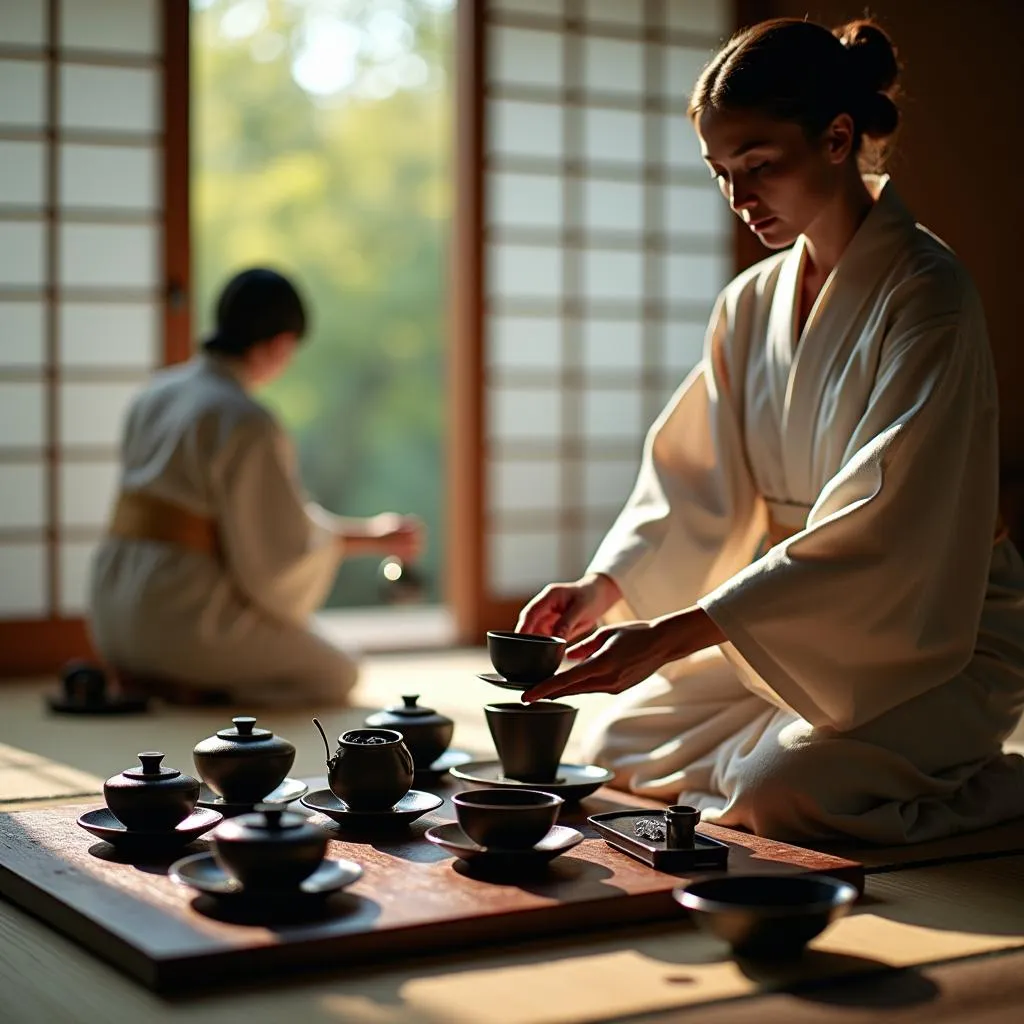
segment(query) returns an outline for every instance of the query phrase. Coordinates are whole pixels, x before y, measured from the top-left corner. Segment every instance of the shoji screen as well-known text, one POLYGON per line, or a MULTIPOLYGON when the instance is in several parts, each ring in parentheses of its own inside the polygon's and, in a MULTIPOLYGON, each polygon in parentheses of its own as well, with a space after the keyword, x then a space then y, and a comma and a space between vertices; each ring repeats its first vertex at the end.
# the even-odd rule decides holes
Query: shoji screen
MULTIPOLYGON (((45 668, 66 654, 80 653, 89 559, 105 520, 116 481, 118 440, 122 415, 135 390, 167 353, 166 293, 169 265, 165 232, 165 36, 172 20, 181 44, 187 31, 187 5, 143 0, 5 0, 0 6, 0 638, 0 672, 45 668)), ((185 66, 173 72, 181 85, 185 66)))
POLYGON ((684 114, 691 85, 716 45, 732 28, 731 3, 710 0, 488 0, 479 31, 484 99, 480 117, 482 306, 480 316, 483 396, 482 549, 485 604, 498 619, 544 582, 577 577, 632 487, 645 431, 665 401, 697 361, 714 297, 730 275, 734 257, 728 210, 701 161, 696 137, 684 114))

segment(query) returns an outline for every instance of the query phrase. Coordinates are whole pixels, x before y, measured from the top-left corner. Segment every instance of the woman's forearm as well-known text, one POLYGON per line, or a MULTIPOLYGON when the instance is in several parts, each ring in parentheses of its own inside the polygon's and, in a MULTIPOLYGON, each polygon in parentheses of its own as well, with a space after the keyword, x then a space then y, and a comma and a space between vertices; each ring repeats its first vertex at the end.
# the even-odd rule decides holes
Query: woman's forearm
POLYGON ((727 638, 715 621, 698 605, 651 620, 655 648, 663 659, 662 664, 681 659, 706 648, 726 642, 727 638))

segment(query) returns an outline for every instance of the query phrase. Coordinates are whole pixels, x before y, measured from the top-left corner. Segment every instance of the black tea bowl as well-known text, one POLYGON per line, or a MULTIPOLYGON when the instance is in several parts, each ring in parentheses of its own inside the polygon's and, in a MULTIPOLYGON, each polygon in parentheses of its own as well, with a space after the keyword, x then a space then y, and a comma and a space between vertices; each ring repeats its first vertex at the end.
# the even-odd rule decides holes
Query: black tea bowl
POLYGON ((856 888, 847 882, 825 876, 731 875, 704 879, 673 890, 673 898, 686 908, 697 926, 727 942, 737 956, 755 959, 784 959, 798 956, 809 941, 824 931, 831 923, 847 914, 859 895, 856 888))
POLYGON ((545 837, 554 825, 564 800, 559 796, 527 789, 503 788, 468 791, 456 794, 452 798, 457 820, 464 833, 481 847, 493 849, 529 849, 545 837))
POLYGON ((510 682, 529 684, 542 682, 555 674, 560 666, 566 647, 566 639, 535 634, 517 633, 513 631, 488 631, 487 636, 488 653, 495 671, 510 682))

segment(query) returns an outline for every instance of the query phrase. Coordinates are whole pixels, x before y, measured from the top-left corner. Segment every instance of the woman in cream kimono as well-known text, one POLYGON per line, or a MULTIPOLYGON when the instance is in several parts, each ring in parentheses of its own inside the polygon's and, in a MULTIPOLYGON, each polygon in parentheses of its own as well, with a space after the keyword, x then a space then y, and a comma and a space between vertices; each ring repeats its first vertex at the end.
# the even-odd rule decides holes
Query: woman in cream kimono
POLYGON ((620 693, 594 735, 590 757, 614 770, 620 788, 702 807, 705 818, 779 838, 853 837, 886 844, 939 838, 1024 814, 1024 759, 1001 751, 1024 706, 1024 566, 997 522, 997 389, 981 305, 964 267, 944 244, 915 222, 886 178, 862 177, 859 166, 896 127, 894 52, 885 34, 867 22, 835 31, 788 19, 754 26, 732 39, 701 74, 690 103, 703 154, 732 208, 770 248, 792 247, 755 265, 725 288, 713 311, 703 359, 650 430, 636 487, 581 581, 549 586, 523 610, 518 628, 581 639, 603 618, 610 623, 569 652, 580 663, 527 692, 525 700, 601 691, 620 693))
POLYGON ((107 538, 96 555, 91 586, 91 626, 96 645, 125 687, 177 700, 244 699, 245 704, 343 701, 355 683, 358 668, 350 656, 314 633, 309 620, 329 590, 343 556, 392 554, 412 559, 421 545, 420 522, 389 513, 367 519, 343 519, 305 501, 298 487, 291 444, 271 414, 251 393, 285 370, 305 330, 305 311, 293 284, 271 270, 253 269, 240 274, 227 285, 218 302, 216 333, 189 363, 159 372, 129 410, 123 438, 121 489, 107 538))

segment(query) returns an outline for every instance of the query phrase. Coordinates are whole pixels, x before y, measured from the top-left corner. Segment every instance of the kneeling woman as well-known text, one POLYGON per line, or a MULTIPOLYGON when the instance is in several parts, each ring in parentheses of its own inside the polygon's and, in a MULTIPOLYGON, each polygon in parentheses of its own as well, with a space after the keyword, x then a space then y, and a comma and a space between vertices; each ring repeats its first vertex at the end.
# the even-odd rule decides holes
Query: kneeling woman
POLYGON ((691 110, 705 161, 736 213, 775 253, 726 286, 712 315, 704 358, 651 430, 635 491, 581 581, 549 587, 523 611, 521 629, 581 637, 603 616, 641 620, 601 632, 575 650, 588 659, 526 694, 527 700, 591 691, 624 692, 595 736, 592 758, 615 769, 619 786, 700 806, 718 821, 782 838, 849 836, 891 844, 932 839, 1024 814, 1024 759, 1001 751, 1024 706, 1024 565, 997 523, 998 441, 996 386, 980 299, 963 266, 946 246, 918 224, 886 179, 860 173, 898 123, 890 92, 898 69, 890 42, 877 27, 861 22, 836 33, 802 20, 757 24, 734 38, 705 69, 692 93, 691 110))
POLYGON ((422 542, 419 520, 389 513, 361 520, 337 517, 304 500, 297 482, 291 444, 274 417, 251 393, 284 372, 304 332, 307 318, 300 298, 290 281, 270 270, 254 269, 239 274, 225 288, 218 302, 216 332, 190 362, 159 372, 129 410, 123 437, 121 490, 108 533, 94 562, 91 591, 91 627, 98 650, 127 686, 187 702, 218 694, 252 703, 342 702, 356 681, 357 669, 351 657, 311 631, 309 619, 331 586, 343 555, 416 555, 422 542))

